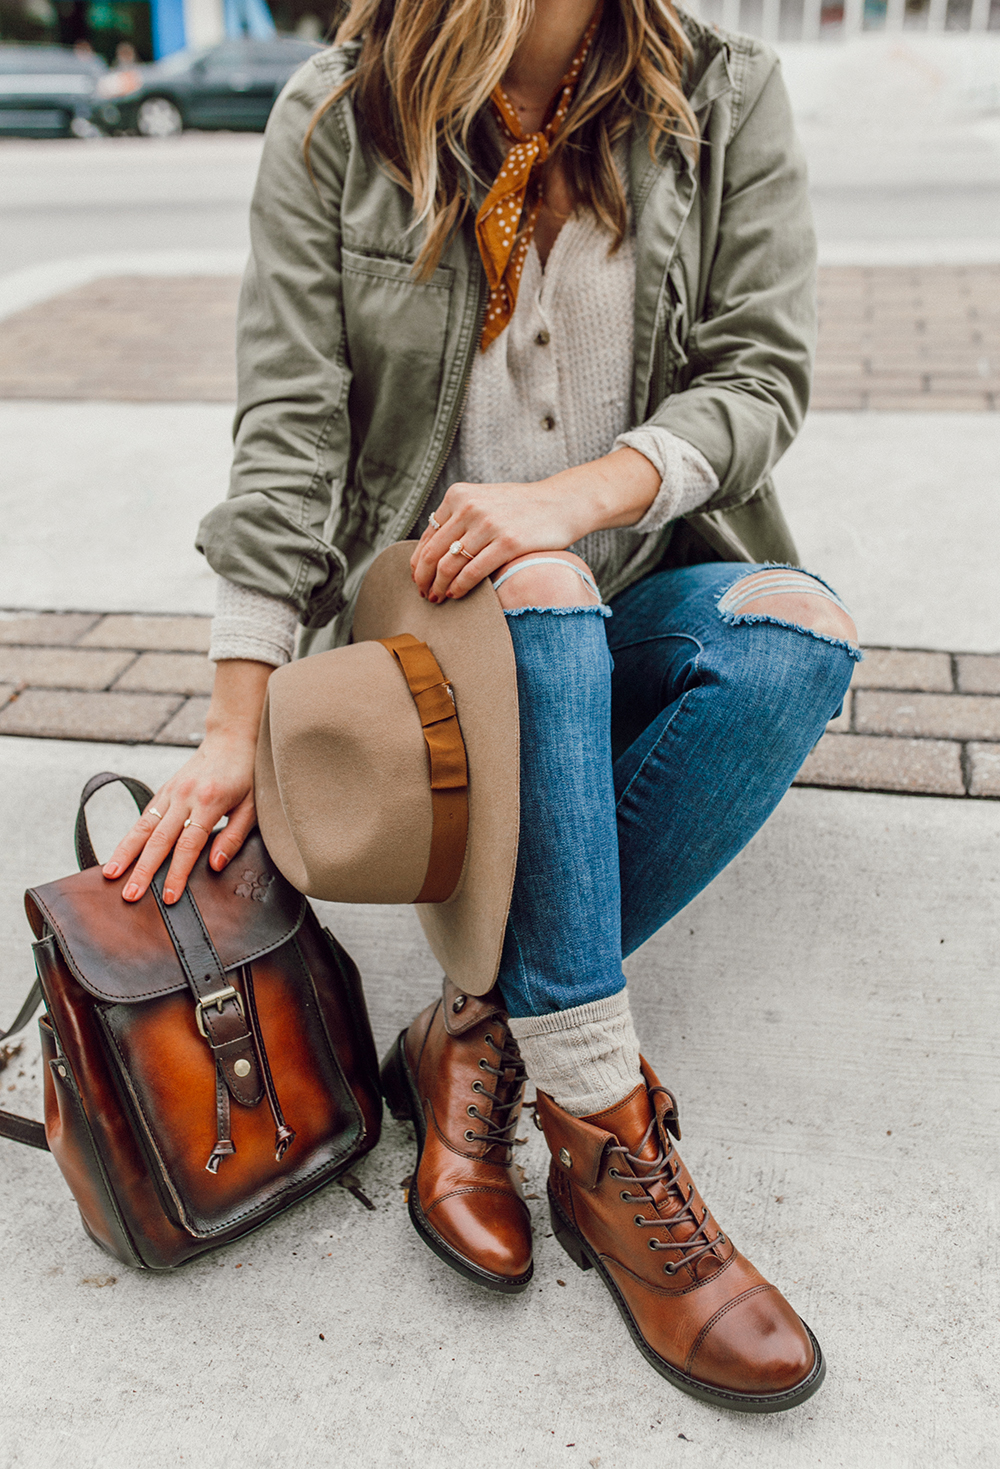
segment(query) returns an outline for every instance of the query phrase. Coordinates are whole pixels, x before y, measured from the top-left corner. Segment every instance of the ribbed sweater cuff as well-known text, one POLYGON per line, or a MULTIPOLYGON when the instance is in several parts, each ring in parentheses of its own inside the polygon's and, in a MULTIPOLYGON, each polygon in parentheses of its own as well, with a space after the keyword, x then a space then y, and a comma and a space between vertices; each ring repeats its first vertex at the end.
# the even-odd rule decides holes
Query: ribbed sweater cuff
POLYGON ((529 1079, 573 1116, 586 1117, 616 1105, 640 1082, 639 1048, 631 1016, 627 989, 618 994, 564 1011, 535 1017, 512 1017, 508 1023, 521 1052, 529 1079))

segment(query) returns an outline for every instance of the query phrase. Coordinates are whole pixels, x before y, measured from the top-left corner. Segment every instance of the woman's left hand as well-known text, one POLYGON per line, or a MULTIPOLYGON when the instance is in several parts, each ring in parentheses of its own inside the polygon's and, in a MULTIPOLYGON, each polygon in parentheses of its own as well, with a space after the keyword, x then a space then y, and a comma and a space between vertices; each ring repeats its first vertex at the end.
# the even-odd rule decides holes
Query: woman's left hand
POLYGON ((648 459, 635 450, 626 447, 597 460, 534 483, 474 484, 453 483, 434 513, 438 528, 429 524, 410 559, 414 580, 422 595, 432 602, 461 597, 514 558, 530 552, 561 551, 593 530, 633 524, 640 519, 660 488, 660 476, 648 459), (449 549, 458 542, 462 551, 449 549))

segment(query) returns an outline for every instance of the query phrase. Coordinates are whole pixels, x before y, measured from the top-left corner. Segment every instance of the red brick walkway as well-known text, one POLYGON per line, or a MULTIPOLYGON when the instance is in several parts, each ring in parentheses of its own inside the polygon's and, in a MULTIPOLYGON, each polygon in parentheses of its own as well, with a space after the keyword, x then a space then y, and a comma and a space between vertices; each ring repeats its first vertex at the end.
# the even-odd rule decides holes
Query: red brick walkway
MULTIPOLYGON (((190 746, 202 739, 213 669, 206 657, 210 618, 9 612, 0 614, 0 735, 190 746)), ((960 797, 1000 798, 1000 656, 869 648, 855 675, 845 710, 807 760, 796 783, 802 785, 960 797)))
MULTIPOLYGON (((95 399, 141 401, 232 401, 235 395, 233 339, 238 281, 232 278, 121 278, 96 281, 7 319, 0 342, 0 398, 95 399)), ((820 271, 820 334, 813 410, 848 409, 994 410, 1000 393, 1000 266, 827 268, 820 271)))

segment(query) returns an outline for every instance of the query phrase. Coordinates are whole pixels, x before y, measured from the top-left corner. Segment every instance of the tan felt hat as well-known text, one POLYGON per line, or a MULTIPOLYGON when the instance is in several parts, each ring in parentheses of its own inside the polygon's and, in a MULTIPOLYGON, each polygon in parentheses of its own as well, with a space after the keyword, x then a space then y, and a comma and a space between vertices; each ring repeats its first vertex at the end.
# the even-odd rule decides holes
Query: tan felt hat
POLYGON ((296 888, 314 898, 349 903, 414 903, 434 954, 456 987, 472 995, 485 994, 496 981, 514 878, 519 826, 519 733, 516 675, 512 643, 496 592, 487 580, 462 599, 434 605, 422 600, 409 573, 413 542, 399 542, 376 558, 360 587, 351 645, 293 662, 271 675, 262 719, 255 775, 257 814, 264 841, 276 865, 296 888))

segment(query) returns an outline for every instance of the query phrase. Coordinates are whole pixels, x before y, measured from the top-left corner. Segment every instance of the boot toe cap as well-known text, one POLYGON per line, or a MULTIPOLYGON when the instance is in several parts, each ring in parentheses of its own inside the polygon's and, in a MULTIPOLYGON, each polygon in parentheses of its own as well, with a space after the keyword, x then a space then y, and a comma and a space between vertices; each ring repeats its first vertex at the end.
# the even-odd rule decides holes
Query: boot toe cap
POLYGON ((803 1324, 789 1304, 773 1286, 755 1288, 728 1304, 701 1333, 687 1364, 688 1374, 708 1385, 739 1392, 761 1394, 787 1392, 804 1382, 812 1371, 816 1360, 812 1343, 803 1324))
POLYGON ((526 1206, 517 1196, 502 1189, 476 1187, 471 1189, 459 1189, 441 1197, 425 1210, 425 1216, 433 1229, 452 1250, 478 1269, 505 1280, 518 1280, 531 1270, 532 1262, 532 1244, 530 1222, 526 1206))

